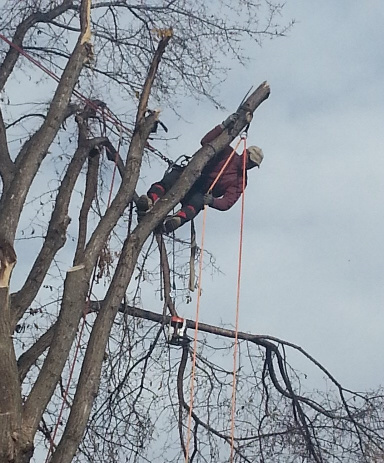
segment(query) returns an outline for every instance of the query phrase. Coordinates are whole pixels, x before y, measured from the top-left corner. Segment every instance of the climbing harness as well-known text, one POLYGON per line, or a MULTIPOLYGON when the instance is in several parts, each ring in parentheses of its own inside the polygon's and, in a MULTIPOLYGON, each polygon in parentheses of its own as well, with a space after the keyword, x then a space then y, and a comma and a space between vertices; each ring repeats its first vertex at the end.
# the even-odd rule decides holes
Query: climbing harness
POLYGON ((169 344, 175 346, 185 346, 189 344, 191 340, 186 334, 186 319, 176 316, 171 316, 168 328, 168 335, 167 339, 169 344))

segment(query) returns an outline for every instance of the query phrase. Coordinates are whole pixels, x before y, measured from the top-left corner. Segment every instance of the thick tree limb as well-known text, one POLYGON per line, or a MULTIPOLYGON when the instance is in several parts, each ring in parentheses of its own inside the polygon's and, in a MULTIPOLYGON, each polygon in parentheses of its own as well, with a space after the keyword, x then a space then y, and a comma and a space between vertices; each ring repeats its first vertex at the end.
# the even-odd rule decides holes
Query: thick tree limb
POLYGON ((13 461, 19 457, 19 453, 29 453, 32 442, 21 437, 22 401, 19 379, 18 379, 16 359, 11 335, 9 293, 9 282, 12 269, 16 262, 16 255, 14 250, 10 243, 2 239, 0 242, 0 373, 0 417, 1 421, 0 432, 0 461, 13 461))
POLYGON ((143 88, 143 91, 140 97, 139 105, 137 113, 137 122, 139 122, 143 119, 148 108, 148 103, 150 91, 152 87, 161 59, 166 48, 173 34, 165 36, 161 39, 159 43, 153 59, 150 66, 143 88))
POLYGON ((139 242, 137 246, 128 238, 123 247, 110 289, 107 294, 107 303, 102 305, 94 324, 88 344, 73 404, 64 434, 52 458, 52 463, 63 463, 70 462, 81 440, 91 409, 94 398, 97 393, 101 369, 105 348, 114 319, 119 307, 122 295, 133 272, 132 261, 136 263, 141 247, 139 242))
MULTIPOLYGON (((21 394, 17 371, 16 359, 11 336, 9 306, 9 290, 8 285, 0 286, 0 369, 1 373, 0 378, 0 415, 2 423, 0 427, 0 461, 12 461, 17 452, 15 442, 12 436, 16 431, 21 429, 21 419, 22 403, 21 394)), ((2 267, 5 262, 1 262, 2 267)))
MULTIPOLYGON (((55 334, 55 324, 46 331, 36 342, 33 346, 20 356, 18 360, 19 374, 23 379, 31 367, 51 344, 55 334)), ((137 318, 143 319, 157 323, 161 323, 169 324, 170 316, 168 315, 164 318, 163 314, 154 312, 123 304, 119 304, 118 312, 137 318)), ((199 330, 208 333, 233 339, 235 338, 235 331, 199 322, 199 330)), ((279 339, 264 335, 256 335, 240 332, 238 339, 250 341, 263 346, 269 345, 274 347, 274 344, 266 344, 269 341, 283 342, 279 339)), ((104 304, 104 301, 92 301, 89 307, 89 311, 98 313, 104 304)), ((186 319, 186 327, 190 329, 195 329, 195 321, 190 319, 186 319)))
POLYGON ((77 244, 74 261, 74 265, 77 265, 84 260, 84 250, 86 242, 88 226, 88 215, 97 191, 99 160, 99 156, 94 156, 89 158, 88 162, 88 166, 84 196, 79 216, 79 227, 77 244))
MULTIPOLYGON (((150 67, 150 74, 146 79, 140 99, 138 114, 135 127, 128 152, 126 166, 122 162, 120 156, 116 157, 117 163, 122 179, 120 187, 115 197, 110 206, 94 231, 86 247, 84 254, 86 257, 84 262, 88 269, 88 271, 93 269, 97 259, 105 240, 116 224, 123 212, 127 204, 137 197, 135 190, 140 170, 143 152, 152 129, 157 119, 157 113, 151 112, 148 116, 144 116, 148 105, 149 94, 155 77, 155 72, 158 67, 166 46, 169 41, 169 37, 165 37, 160 42, 154 56, 153 61, 150 67)), ((111 156, 115 156, 118 154, 109 141, 107 140, 100 143, 106 146, 111 156)), ((145 240, 151 231, 147 230, 145 240)))
POLYGON ((65 365, 69 352, 78 329, 79 322, 84 311, 88 290, 89 281, 83 267, 68 271, 64 286, 64 291, 62 305, 56 325, 54 333, 54 341, 51 342, 47 356, 31 391, 24 404, 23 421, 24 428, 28 433, 32 439, 37 429, 42 415, 53 393, 65 365))
POLYGON ((6 131, 1 109, 0 107, 0 176, 2 180, 3 184, 3 190, 2 195, 7 190, 11 182, 14 172, 14 166, 12 161, 10 157, 7 142, 6 131))

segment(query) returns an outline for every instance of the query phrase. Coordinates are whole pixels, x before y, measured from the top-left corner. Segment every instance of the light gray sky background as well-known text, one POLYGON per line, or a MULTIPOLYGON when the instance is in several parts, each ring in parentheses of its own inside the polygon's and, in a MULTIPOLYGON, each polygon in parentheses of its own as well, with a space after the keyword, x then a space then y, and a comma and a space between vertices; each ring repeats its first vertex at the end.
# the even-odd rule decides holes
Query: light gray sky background
MULTIPOLYGON (((271 96, 256 111, 249 134, 249 143, 261 146, 265 155, 261 170, 251 170, 245 198, 245 228, 239 328, 243 331, 274 336, 299 345, 320 362, 347 388, 358 390, 373 389, 384 384, 384 372, 382 367, 384 319, 384 217, 382 212, 384 199, 384 93, 383 0, 287 0, 282 23, 294 18, 297 22, 286 38, 266 40, 261 48, 254 44, 246 45, 251 62, 245 70, 235 63, 218 92, 218 98, 229 111, 216 110, 211 104, 185 100, 179 108, 184 120, 179 120, 171 109, 163 108, 162 119, 170 129, 169 136, 179 138, 169 143, 168 155, 174 159, 180 154, 193 154, 199 147, 199 141, 204 134, 234 111, 251 85, 255 87, 266 80, 271 88, 271 96)), ((203 274, 200 322, 229 326, 235 324, 236 288, 240 209, 240 201, 228 212, 208 210, 205 246, 214 256, 223 274, 203 274)), ((291 365, 308 374, 312 385, 321 388, 321 379, 302 358, 290 353, 288 359, 291 365)), ((20 81, 15 80, 6 85, 14 103, 22 103, 25 97, 20 90, 20 81)), ((163 174, 159 163, 147 173, 147 185, 140 181, 141 193, 163 174)), ((191 304, 178 303, 179 315, 189 318, 195 318, 196 297, 191 304)), ((190 229, 186 226, 177 231, 177 236, 188 239, 190 229)), ((144 308, 161 312, 161 304, 144 303, 144 308)), ((195 220, 200 244, 202 219, 202 214, 195 220)), ((145 291, 153 297, 153 285, 145 291)), ((22 272, 18 266, 13 277, 22 272)))
MULTIPOLYGON (((164 109, 163 120, 171 129, 171 136, 181 135, 179 140, 171 144, 169 155, 177 157, 178 152, 190 154, 199 149, 199 138, 236 108, 251 85, 257 86, 266 79, 271 86, 271 96, 256 112, 249 134, 249 143, 262 146, 265 156, 261 169, 250 171, 246 198, 245 236, 241 296, 240 329, 257 334, 270 334, 299 345, 325 365, 344 386, 354 389, 369 389, 383 384, 384 375, 382 367, 384 318, 384 218, 382 213, 384 196, 383 90, 384 50, 382 43, 384 16, 384 2, 377 0, 321 0, 291 0, 286 3, 284 20, 295 18, 297 23, 286 38, 265 41, 262 49, 252 44, 248 49, 251 62, 246 70, 235 66, 220 89, 220 99, 228 109, 228 114, 207 104, 186 103, 180 111, 189 122, 177 121, 170 110, 164 109)), ((224 275, 204 276, 200 315, 200 322, 234 324, 240 201, 228 212, 208 211, 205 245, 215 256, 224 275)), ((195 304, 179 304, 178 311, 185 317, 194 317, 195 304)), ((292 363, 304 371, 308 367, 292 357, 292 363)), ((188 237, 189 226, 178 231, 180 237, 188 237)), ((196 222, 200 240, 201 214, 196 222)), ((154 171, 152 181, 159 175, 154 171)))
MULTIPOLYGON (((246 45, 251 63, 245 70, 235 63, 220 88, 217 96, 229 111, 216 110, 210 103, 182 102, 180 112, 185 120, 179 120, 171 109, 163 108, 162 118, 170 130, 169 136, 180 138, 169 143, 169 156, 175 159, 180 154, 193 154, 199 147, 199 141, 206 132, 234 111, 251 85, 256 87, 266 79, 271 87, 271 96, 256 111, 249 134, 249 143, 262 146, 265 156, 261 169, 250 171, 245 200, 246 215, 239 329, 257 334, 269 334, 301 346, 325 366, 344 386, 354 389, 374 388, 384 383, 384 373, 382 368, 384 317, 384 218, 382 213, 384 196, 383 88, 384 52, 383 46, 384 2, 380 0, 288 0, 281 21, 286 22, 294 18, 297 22, 286 38, 266 40, 261 48, 254 44, 246 45)), ((233 326, 235 319, 238 237, 240 218, 240 201, 229 212, 208 211, 205 246, 214 255, 223 274, 211 276, 205 271, 199 321, 233 326)), ((195 301, 191 304, 178 304, 178 310, 181 316, 195 318, 195 301)), ((147 176, 147 186, 163 174, 158 163, 147 176)), ((294 356, 291 363, 305 372, 308 366, 294 356)), ((189 238, 189 226, 177 230, 180 238, 189 238)), ((23 97, 19 90, 20 82, 14 81, 7 87, 23 97)), ((195 222, 200 240, 202 213, 195 222)), ((145 192, 145 184, 141 181, 139 194, 145 192)), ((144 307, 161 311, 160 305, 144 307)))

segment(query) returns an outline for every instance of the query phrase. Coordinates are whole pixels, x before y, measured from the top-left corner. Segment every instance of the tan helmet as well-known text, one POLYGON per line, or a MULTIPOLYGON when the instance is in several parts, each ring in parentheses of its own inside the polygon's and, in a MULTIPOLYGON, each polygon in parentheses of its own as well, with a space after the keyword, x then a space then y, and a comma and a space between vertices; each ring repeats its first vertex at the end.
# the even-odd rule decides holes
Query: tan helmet
POLYGON ((262 149, 256 146, 251 146, 247 148, 249 168, 251 168, 256 166, 260 167, 260 165, 264 157, 262 149))

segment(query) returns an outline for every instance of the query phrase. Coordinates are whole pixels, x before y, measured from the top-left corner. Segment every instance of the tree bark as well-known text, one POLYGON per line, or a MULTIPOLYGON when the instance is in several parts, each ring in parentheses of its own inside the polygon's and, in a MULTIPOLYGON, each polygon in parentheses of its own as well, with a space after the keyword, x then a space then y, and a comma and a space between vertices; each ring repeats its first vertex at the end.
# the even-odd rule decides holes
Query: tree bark
POLYGON ((22 431, 21 419, 22 417, 22 400, 15 353, 11 334, 9 292, 9 282, 12 270, 16 262, 16 256, 12 246, 6 240, 1 240, 0 245, 0 373, 0 461, 4 462, 17 460, 21 454, 29 453, 32 447, 32 442, 25 438, 22 431))
POLYGON ((32 439, 36 432, 42 415, 47 405, 50 400, 62 372, 74 339, 76 335, 79 323, 85 309, 89 285, 89 280, 83 266, 72 271, 68 270, 65 282, 63 299, 54 335, 54 340, 51 344, 46 358, 39 374, 28 397, 25 401, 23 415, 23 425, 32 439))
POLYGON ((7 139, 5 126, 2 114, 1 107, 0 110, 0 174, 3 184, 3 191, 6 191, 9 187, 12 178, 14 174, 14 166, 10 156, 7 143, 7 139))
POLYGON ((9 311, 8 288, 0 288, 0 369, 1 373, 0 378, 0 418, 1 422, 0 429, 0 461, 12 461, 17 455, 18 451, 15 442, 15 436, 20 435, 21 425, 21 416, 22 404, 19 379, 17 373, 17 365, 11 335, 9 319, 9 311))

